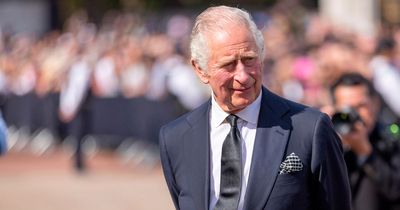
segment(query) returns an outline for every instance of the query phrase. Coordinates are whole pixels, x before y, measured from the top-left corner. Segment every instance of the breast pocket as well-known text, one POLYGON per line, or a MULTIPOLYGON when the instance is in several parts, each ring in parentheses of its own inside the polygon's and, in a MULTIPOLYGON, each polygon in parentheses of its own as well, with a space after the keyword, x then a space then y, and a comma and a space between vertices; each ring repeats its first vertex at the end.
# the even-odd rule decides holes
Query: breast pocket
POLYGON ((275 183, 268 201, 264 209, 272 210, 292 210, 294 209, 299 210, 304 209, 308 209, 308 204, 307 198, 309 194, 309 189, 307 186, 307 182, 305 176, 300 172, 296 173, 278 175, 277 179, 275 183))
POLYGON ((293 184, 300 181, 298 180, 301 179, 300 174, 298 173, 294 174, 282 174, 278 175, 277 179, 275 183, 275 185, 284 185, 293 184))
POLYGON ((277 179, 274 185, 270 198, 272 198, 289 195, 290 194, 294 194, 301 193, 305 190, 304 185, 306 185, 306 180, 304 180, 303 174, 299 173, 292 173, 288 174, 284 174, 278 175, 277 179))

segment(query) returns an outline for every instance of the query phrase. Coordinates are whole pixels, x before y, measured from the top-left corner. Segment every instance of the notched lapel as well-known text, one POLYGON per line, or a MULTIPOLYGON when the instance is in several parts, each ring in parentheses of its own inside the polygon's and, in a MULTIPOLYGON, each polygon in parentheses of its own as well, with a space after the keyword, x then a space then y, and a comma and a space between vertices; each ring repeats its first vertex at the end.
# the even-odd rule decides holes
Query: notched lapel
POLYGON ((209 116, 209 106, 201 112, 189 119, 188 120, 192 127, 185 135, 185 143, 184 148, 185 158, 187 162, 187 180, 191 194, 197 208, 195 209, 208 209, 209 197, 209 166, 210 168, 209 159, 209 116))
POLYGON ((251 167, 248 184, 245 197, 244 206, 244 210, 259 209, 263 209, 268 200, 277 177, 279 173, 279 167, 283 158, 290 133, 291 127, 289 122, 283 118, 284 115, 288 110, 287 106, 273 95, 267 90, 263 88, 263 96, 260 110, 260 114, 254 147, 251 167))

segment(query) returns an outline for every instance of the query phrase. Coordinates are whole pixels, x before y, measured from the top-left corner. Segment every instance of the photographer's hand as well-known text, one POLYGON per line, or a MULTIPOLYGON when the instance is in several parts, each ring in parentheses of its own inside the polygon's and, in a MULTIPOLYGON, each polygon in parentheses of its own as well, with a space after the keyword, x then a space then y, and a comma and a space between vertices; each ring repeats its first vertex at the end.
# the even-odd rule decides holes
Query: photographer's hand
POLYGON ((369 140, 368 135, 368 131, 365 125, 360 121, 359 121, 354 124, 354 128, 353 131, 348 134, 342 136, 342 140, 344 145, 348 147, 359 157, 364 157, 369 156, 372 152, 372 146, 369 140))

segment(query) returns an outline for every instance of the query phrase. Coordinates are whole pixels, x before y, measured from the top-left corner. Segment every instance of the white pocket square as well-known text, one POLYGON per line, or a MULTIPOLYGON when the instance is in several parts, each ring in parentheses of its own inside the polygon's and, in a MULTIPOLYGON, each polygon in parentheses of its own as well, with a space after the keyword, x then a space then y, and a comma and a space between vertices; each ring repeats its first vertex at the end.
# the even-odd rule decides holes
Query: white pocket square
POLYGON ((290 173, 294 172, 301 171, 303 167, 303 165, 300 159, 295 153, 291 153, 291 154, 287 156, 283 162, 281 163, 280 168, 279 174, 283 174, 290 173))

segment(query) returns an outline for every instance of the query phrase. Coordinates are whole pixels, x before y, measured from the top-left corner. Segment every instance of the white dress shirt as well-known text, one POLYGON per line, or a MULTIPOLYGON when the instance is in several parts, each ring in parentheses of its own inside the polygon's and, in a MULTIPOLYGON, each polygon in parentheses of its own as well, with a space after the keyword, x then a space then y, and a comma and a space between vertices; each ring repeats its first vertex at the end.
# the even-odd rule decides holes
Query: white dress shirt
MULTIPOLYGON (((223 143, 230 130, 230 124, 224 120, 229 114, 222 110, 213 97, 212 98, 212 105, 210 115, 210 141, 211 149, 210 153, 211 157, 211 162, 210 167, 211 171, 210 188, 210 204, 209 206, 210 210, 214 209, 219 197, 220 189, 221 165, 221 156, 223 143)), ((261 92, 256 100, 251 104, 241 111, 235 114, 235 115, 239 117, 238 122, 238 128, 241 136, 242 156, 242 167, 243 171, 241 193, 239 203, 238 210, 242 210, 244 198, 246 191, 250 169, 253 150, 259 113, 261 102, 261 92)))

